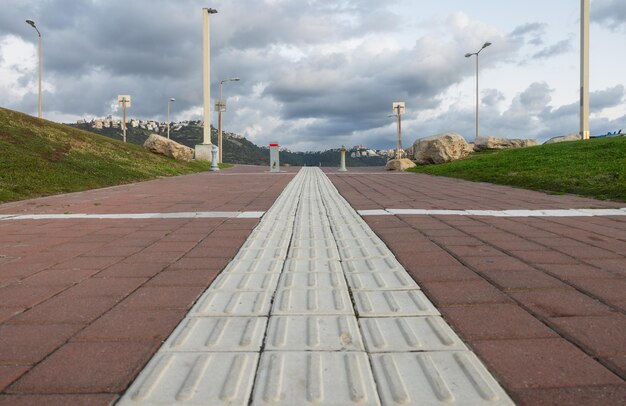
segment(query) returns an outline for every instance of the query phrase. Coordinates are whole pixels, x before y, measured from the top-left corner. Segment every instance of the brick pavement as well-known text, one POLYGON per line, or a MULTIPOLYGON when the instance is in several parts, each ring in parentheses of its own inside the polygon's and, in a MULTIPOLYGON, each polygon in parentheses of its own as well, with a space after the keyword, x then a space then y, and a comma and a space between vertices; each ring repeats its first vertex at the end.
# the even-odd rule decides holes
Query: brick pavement
MULTIPOLYGON (((202 218, 198 219, 81 219, 0 221, 0 405, 83 404, 109 404, 124 390, 200 295, 237 252, 259 220, 251 219, 202 218)), ((192 212, 197 211, 266 211, 293 177, 293 173, 269 175, 264 167, 239 166, 219 173, 203 173, 71 194, 48 197, 0 205, 0 214, 192 212)))
MULTIPOLYGON (((443 313, 444 317, 493 372, 516 402, 523 404, 624 404, 626 400, 626 293, 626 222, 624 217, 556 218, 517 218, 396 215, 364 217, 443 313)), ((0 221, 0 404, 108 404, 119 396, 208 285, 233 256, 258 222, 254 219, 178 219, 108 220, 44 220, 0 221)), ((238 167, 216 174, 207 173, 0 205, 0 214, 51 213, 118 213, 267 210, 293 174, 268 175, 264 168, 238 167), (226 184, 237 184, 237 188, 223 189, 226 184)), ((353 169, 345 175, 331 174, 330 179, 355 209, 408 208, 433 209, 532 209, 611 208, 625 205, 569 196, 556 196, 505 187, 411 174, 388 174, 376 169, 353 169)))
MULTIPOLYGON (((486 364, 517 403, 523 405, 613 405, 626 404, 626 217, 520 217, 506 218, 471 216, 415 215, 365 216, 366 221, 383 240, 440 310, 450 324, 486 364)), ((414 174, 393 174, 371 169, 354 169, 344 175, 327 171, 332 182, 356 210, 370 210, 396 208, 467 210, 606 208, 625 207, 624 203, 607 202, 573 196, 558 196, 501 186, 414 174)))

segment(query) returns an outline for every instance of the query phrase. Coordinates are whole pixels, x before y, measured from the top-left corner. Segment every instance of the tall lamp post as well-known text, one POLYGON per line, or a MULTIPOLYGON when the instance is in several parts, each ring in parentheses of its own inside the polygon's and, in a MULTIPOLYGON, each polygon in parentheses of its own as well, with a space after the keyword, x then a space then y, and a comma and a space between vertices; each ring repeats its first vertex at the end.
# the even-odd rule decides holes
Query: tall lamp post
POLYGON ((175 98, 170 98, 169 100, 168 98, 167 113, 167 138, 170 139, 170 106, 171 102, 175 102, 175 98))
POLYGON ((30 25, 37 31, 38 35, 38 62, 39 60, 38 67, 38 90, 39 88, 38 97, 38 117, 42 119, 42 37, 40 32, 36 26, 34 20, 26 20, 26 23, 30 25))
POLYGON ((590 52, 589 48, 590 42, 590 0, 581 0, 581 78, 580 101, 580 135, 582 139, 590 139, 589 118, 589 73, 590 67, 589 56, 590 52))
POLYGON ((480 104, 479 97, 479 55, 481 51, 492 44, 492 43, 486 41, 480 50, 474 53, 468 53, 465 55, 466 59, 476 55, 476 134, 475 136, 477 140, 479 136, 479 102, 480 104))
POLYGON ((222 153, 223 155, 222 147, 222 112, 226 112, 226 102, 222 99, 223 91, 223 84, 227 82, 236 81, 240 81, 240 77, 235 77, 227 79, 220 81, 220 96, 218 101, 215 106, 215 108, 218 113, 218 146, 219 150, 218 155, 218 162, 222 164, 222 153))
POLYGON ((204 121, 203 136, 203 143, 195 146, 195 160, 210 161, 212 158, 211 127, 210 122, 211 109, 210 90, 210 14, 217 14, 217 10, 209 8, 202 8, 203 18, 203 108, 204 121))

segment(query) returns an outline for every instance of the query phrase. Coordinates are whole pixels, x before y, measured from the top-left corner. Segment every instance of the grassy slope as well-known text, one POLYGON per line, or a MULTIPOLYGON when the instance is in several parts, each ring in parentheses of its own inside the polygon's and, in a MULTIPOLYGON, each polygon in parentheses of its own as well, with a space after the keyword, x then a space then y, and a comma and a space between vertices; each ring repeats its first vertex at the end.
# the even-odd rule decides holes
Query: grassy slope
POLYGON ((136 145, 126 144, 115 140, 5 109, 0 108, 0 203, 40 196, 85 190, 145 180, 163 176, 178 175, 206 170, 210 165, 205 162, 185 163, 151 153, 136 145))
POLYGON ((411 170, 416 172, 460 178, 473 181, 482 181, 556 193, 568 193, 606 199, 626 201, 626 137, 617 137, 553 144, 521 149, 477 154, 468 159, 440 165, 421 166, 411 170))

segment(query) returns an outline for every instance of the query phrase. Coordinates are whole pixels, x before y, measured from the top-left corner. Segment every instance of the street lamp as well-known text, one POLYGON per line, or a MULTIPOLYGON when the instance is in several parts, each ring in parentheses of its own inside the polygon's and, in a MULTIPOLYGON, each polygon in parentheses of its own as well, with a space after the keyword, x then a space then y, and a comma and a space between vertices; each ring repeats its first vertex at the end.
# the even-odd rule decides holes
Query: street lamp
POLYGON ((167 138, 170 139, 170 106, 171 102, 175 102, 175 98, 170 98, 169 100, 168 98, 167 113, 167 138))
POLYGON ((580 135, 582 139, 590 139, 589 120, 589 63, 590 27, 590 0, 581 0, 581 78, 580 101, 580 135))
POLYGON ((223 155, 222 146, 222 112, 226 112, 226 102, 222 99, 223 89, 223 84, 227 82, 236 81, 240 81, 240 77, 235 77, 227 79, 220 81, 220 96, 218 101, 215 106, 218 113, 218 145, 219 151, 218 162, 222 164, 222 153, 223 155))
POLYGON ((469 58, 475 55, 476 57, 476 140, 479 136, 479 55, 481 51, 493 43, 486 42, 479 51, 474 53, 467 53, 464 57, 469 58))
POLYGON ((215 9, 207 8, 203 8, 202 12, 203 18, 203 113, 204 117, 203 140, 202 144, 196 145, 195 156, 196 160, 210 161, 212 153, 210 117, 211 113, 210 88, 210 15, 218 13, 215 9))
POLYGON ((30 25, 37 31, 38 35, 38 58, 39 62, 38 71, 38 86, 39 90, 38 97, 38 117, 42 119, 42 37, 40 32, 36 26, 34 20, 26 20, 26 23, 30 25))

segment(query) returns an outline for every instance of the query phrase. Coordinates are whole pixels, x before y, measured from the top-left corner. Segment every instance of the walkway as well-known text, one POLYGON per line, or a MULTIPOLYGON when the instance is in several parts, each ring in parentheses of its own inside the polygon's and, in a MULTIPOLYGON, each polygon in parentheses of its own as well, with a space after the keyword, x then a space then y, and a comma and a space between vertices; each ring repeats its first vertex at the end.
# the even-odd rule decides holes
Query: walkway
POLYGON ((482 365, 438 315, 437 311, 382 242, 338 193, 318 168, 304 168, 285 190, 230 264, 199 300, 184 321, 163 346, 122 400, 121 405, 185 404, 290 405, 323 405, 466 404, 512 405, 511 401, 482 365))
POLYGON ((183 405, 198 395, 236 400, 249 396, 253 404, 288 404, 293 398, 312 403, 331 397, 366 404, 404 404, 428 393, 435 400, 454 400, 463 405, 473 396, 482 404, 506 404, 510 398, 519 405, 568 404, 609 405, 626 403, 626 223, 621 204, 567 196, 553 196, 519 189, 413 174, 396 174, 374 169, 357 169, 341 175, 329 169, 325 178, 318 169, 272 175, 260 167, 238 167, 218 173, 206 173, 112 188, 0 205, 0 405, 109 405, 125 393, 122 403, 148 404, 151 399, 176 399, 183 405), (197 386, 205 372, 232 384, 216 387, 197 386), (479 357, 495 379, 484 370, 471 351, 479 357), (168 375, 171 367, 181 367, 181 374, 168 375))

